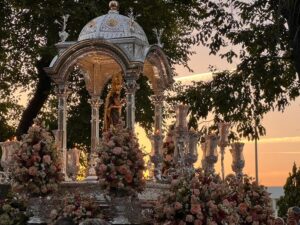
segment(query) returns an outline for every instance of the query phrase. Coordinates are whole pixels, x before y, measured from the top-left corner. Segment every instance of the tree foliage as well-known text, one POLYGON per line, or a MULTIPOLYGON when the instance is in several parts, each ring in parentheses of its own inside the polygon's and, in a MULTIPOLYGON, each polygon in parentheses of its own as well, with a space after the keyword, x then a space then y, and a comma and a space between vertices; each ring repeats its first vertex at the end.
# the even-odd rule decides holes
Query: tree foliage
MULTIPOLYGON (((184 88, 175 100, 183 101, 191 105, 191 113, 196 119, 205 118, 211 111, 215 116, 215 121, 223 120, 231 121, 237 126, 237 130, 241 136, 252 138, 265 134, 265 130, 261 123, 263 116, 271 110, 282 110, 299 95, 299 78, 296 73, 300 71, 299 22, 300 5, 299 0, 258 0, 254 1, 236 0, 223 1, 207 0, 200 1, 190 0, 181 1, 175 0, 166 1, 162 0, 142 1, 132 0, 125 0, 121 2, 121 14, 127 14, 130 7, 141 16, 137 18, 139 24, 144 28, 150 43, 156 43, 152 28, 166 28, 163 37, 164 49, 172 64, 182 64, 186 66, 192 51, 192 44, 202 45, 210 49, 210 53, 217 55, 231 63, 238 63, 236 70, 216 72, 212 81, 207 83, 201 82, 195 83, 194 87, 184 88)), ((58 42, 58 32, 60 28, 54 22, 66 14, 70 15, 67 31, 70 35, 69 40, 76 40, 83 26, 91 19, 107 13, 109 0, 44 0, 40 1, 30 0, 2 0, 0 10, 1 23, 0 32, 1 43, 0 52, 0 97, 0 128, 10 131, 0 139, 2 140, 10 135, 15 130, 11 120, 19 122, 16 132, 18 136, 26 132, 32 121, 40 112, 42 107, 47 105, 46 101, 53 98, 54 86, 42 69, 48 65, 56 53, 54 44, 58 42), (29 91, 32 98, 24 111, 16 104, 15 90, 29 91), (12 114, 18 108, 20 113, 12 114), (18 115, 23 111, 22 116, 18 115)), ((137 120, 148 130, 151 126, 153 111, 148 100, 142 103, 137 102, 138 113, 137 120)), ((70 110, 69 121, 77 121, 83 119, 83 112, 88 105, 85 100, 70 110)), ((150 88, 141 89, 147 96, 151 95, 150 88)), ((84 126, 88 125, 89 117, 84 117, 84 126)), ((82 129, 82 125, 76 124, 75 133, 77 129, 82 129)), ((142 80, 141 87, 147 85, 146 80, 142 80)), ((194 119, 191 124, 195 127, 197 121, 194 119)), ((80 142, 74 134, 74 142, 80 142)), ((53 118, 50 114, 53 110, 48 111, 48 115, 53 118)))
POLYGON ((207 0, 206 16, 199 21, 199 32, 195 37, 194 42, 210 48, 210 54, 218 55, 231 63, 237 63, 236 70, 230 71, 215 72, 211 82, 198 82, 191 87, 187 87, 183 92, 179 94, 178 99, 191 105, 191 113, 199 119, 207 117, 209 112, 213 112, 215 116, 215 121, 223 120, 233 122, 241 136, 252 138, 265 134, 265 130, 261 123, 263 116, 271 110, 282 110, 299 95, 299 80, 296 73, 298 60, 296 52, 298 47, 293 42, 300 39, 293 29, 299 29, 299 1, 278 1, 270 0, 242 1, 238 0, 220 1, 207 0), (296 22, 294 17, 298 18, 296 22))
POLYGON ((286 216, 289 208, 295 206, 299 206, 300 204, 300 168, 297 168, 296 164, 294 163, 292 170, 292 171, 289 175, 284 186, 284 196, 282 196, 279 200, 277 204, 279 208, 278 214, 282 217, 286 216))

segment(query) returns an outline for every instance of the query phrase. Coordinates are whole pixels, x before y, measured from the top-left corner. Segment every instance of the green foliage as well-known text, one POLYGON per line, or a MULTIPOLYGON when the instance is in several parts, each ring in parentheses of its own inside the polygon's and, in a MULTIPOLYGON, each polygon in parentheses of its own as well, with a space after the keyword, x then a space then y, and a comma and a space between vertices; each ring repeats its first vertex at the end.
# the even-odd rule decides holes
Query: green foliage
MULTIPOLYGON (((291 44, 294 37, 291 31, 295 27, 287 26, 288 20, 283 12, 283 8, 297 1, 287 1, 288 4, 281 5, 279 1, 268 0, 248 1, 233 0, 227 1, 220 1, 206 0, 206 16, 199 21, 199 31, 195 37, 194 42, 210 48, 210 54, 218 55, 231 63, 237 64, 236 70, 232 71, 215 72, 211 82, 199 82, 185 89, 179 96, 177 100, 183 101, 191 105, 191 113, 198 119, 207 117, 209 112, 214 112, 216 122, 220 120, 230 121, 234 123, 240 136, 254 138, 266 134, 261 122, 264 115, 271 110, 282 110, 299 95, 299 83, 295 69, 295 64, 300 61, 295 58, 295 46, 291 44)), ((299 4, 294 3, 292 11, 286 11, 290 18, 299 14, 299 4)), ((294 26, 299 26, 295 22, 294 26)))
POLYGON ((278 212, 279 216, 283 217, 287 215, 288 208, 295 206, 300 206, 300 168, 297 168, 296 164, 294 163, 292 170, 292 171, 289 175, 284 186, 284 196, 280 198, 277 204, 279 208, 278 212))
POLYGON ((26 202, 17 197, 9 196, 8 198, 2 201, 1 199, 0 204, 0 225, 27 225, 28 215, 26 215, 26 202))
MULTIPOLYGON (((266 134, 261 122, 264 114, 272 110, 282 110, 299 95, 299 83, 296 73, 300 74, 300 47, 298 34, 300 5, 296 0, 260 0, 251 2, 238 0, 221 1, 207 0, 199 1, 191 0, 181 1, 177 0, 169 1, 158 0, 148 1, 122 0, 121 4, 120 13, 126 15, 131 7, 137 13, 142 15, 136 20, 144 29, 151 44, 157 42, 152 28, 166 28, 163 37, 164 49, 169 58, 172 65, 177 64, 187 65, 189 58, 193 53, 192 48, 193 44, 200 44, 210 49, 210 53, 217 55, 231 63, 238 64, 235 71, 225 71, 215 74, 212 82, 206 83, 200 82, 195 84, 193 88, 185 88, 176 100, 184 101, 191 105, 191 112, 197 119, 206 118, 211 111, 216 115, 215 121, 223 120, 231 121, 236 125, 240 136, 253 138, 266 134)), ((19 107, 16 103, 17 98, 15 94, 17 89, 24 91, 35 92, 20 121, 17 131, 18 135, 25 133, 47 100, 53 100, 53 85, 43 72, 43 68, 48 66, 51 60, 56 54, 54 44, 58 42, 58 32, 60 28, 54 21, 60 19, 62 15, 70 14, 67 31, 70 35, 69 40, 76 40, 83 26, 91 19, 107 13, 109 1, 91 0, 46 0, 39 1, 27 0, 3 0, 0 4, 0 37, 1 41, 0 54, 0 122, 1 140, 9 137, 14 130, 14 124, 8 123, 13 119, 17 122, 20 118, 20 113, 13 113, 19 107)), ((86 92, 77 91, 83 95, 80 104, 72 106, 69 115, 70 121, 83 121, 76 124, 76 129, 89 133, 89 122, 84 115, 89 113, 86 92)), ((149 88, 142 88, 137 96, 137 119, 143 127, 149 130, 152 119, 150 115, 153 109, 149 105, 148 99, 144 102, 139 100, 144 95, 148 97, 151 93, 149 88)), ((87 139, 70 133, 69 142, 87 143, 87 139)), ((47 112, 49 121, 55 119, 53 109, 47 112)), ((193 120, 190 124, 196 127, 197 121, 193 120)), ((144 79, 140 85, 144 87, 147 83, 144 79)))

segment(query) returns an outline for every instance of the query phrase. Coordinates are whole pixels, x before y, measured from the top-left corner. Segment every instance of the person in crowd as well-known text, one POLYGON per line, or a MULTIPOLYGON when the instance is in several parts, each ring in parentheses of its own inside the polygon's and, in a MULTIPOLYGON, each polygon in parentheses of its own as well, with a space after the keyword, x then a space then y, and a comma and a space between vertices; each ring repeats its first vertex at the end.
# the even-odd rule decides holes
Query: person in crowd
POLYGON ((300 225, 300 208, 296 206, 294 207, 290 207, 288 210, 287 216, 288 216, 287 220, 287 224, 290 225, 300 225))
POLYGON ((286 225, 286 224, 282 218, 281 217, 277 217, 274 221, 273 225, 286 225))

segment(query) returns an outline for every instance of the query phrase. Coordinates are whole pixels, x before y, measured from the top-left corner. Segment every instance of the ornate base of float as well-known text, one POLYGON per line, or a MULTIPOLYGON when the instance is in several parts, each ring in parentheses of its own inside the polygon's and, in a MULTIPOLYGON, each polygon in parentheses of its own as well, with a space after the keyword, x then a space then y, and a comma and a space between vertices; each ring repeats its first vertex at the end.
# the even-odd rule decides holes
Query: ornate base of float
MULTIPOLYGON (((67 182, 60 185, 59 191, 50 197, 46 198, 33 198, 29 200, 29 212, 34 215, 32 216, 28 224, 32 225, 39 224, 45 224, 45 221, 49 221, 50 213, 52 209, 56 209, 58 204, 63 200, 66 195, 70 194, 79 193, 84 197, 88 197, 102 208, 104 216, 109 219, 112 224, 153 224, 152 221, 151 215, 157 199, 159 195, 166 191, 169 187, 168 185, 156 183, 148 182, 146 186, 146 190, 142 193, 138 195, 138 198, 122 197, 111 198, 104 196, 104 194, 97 183, 89 182, 83 181, 85 182, 67 182)), ((0 184, 0 193, 3 190, 4 186, 0 184)), ((4 196, 4 192, 0 194, 4 196)))

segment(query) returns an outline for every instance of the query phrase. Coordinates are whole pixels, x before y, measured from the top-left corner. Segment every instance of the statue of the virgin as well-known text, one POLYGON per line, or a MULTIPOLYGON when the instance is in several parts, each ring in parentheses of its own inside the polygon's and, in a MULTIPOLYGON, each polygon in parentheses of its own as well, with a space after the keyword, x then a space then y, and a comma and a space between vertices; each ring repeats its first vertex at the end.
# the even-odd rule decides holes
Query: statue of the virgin
POLYGON ((107 96, 105 104, 104 123, 104 131, 105 131, 109 130, 113 125, 114 127, 120 123, 121 119, 121 114, 123 105, 125 102, 124 98, 121 101, 121 92, 123 84, 123 81, 121 73, 117 73, 119 74, 114 74, 112 78, 112 84, 111 89, 107 96))

